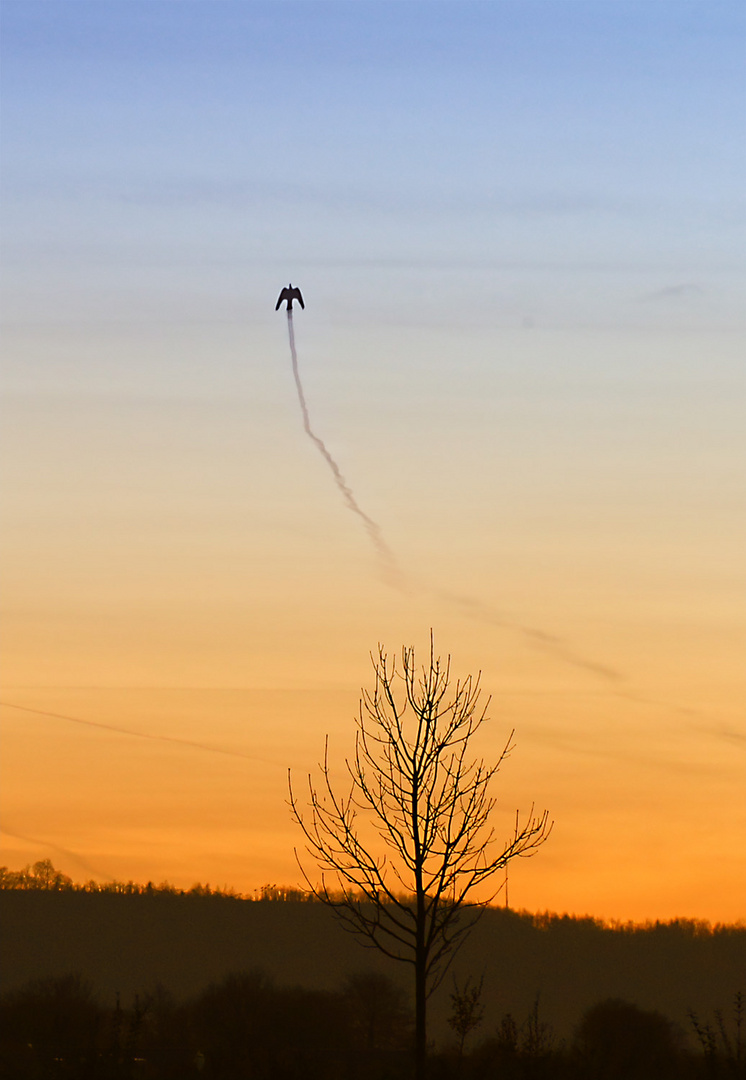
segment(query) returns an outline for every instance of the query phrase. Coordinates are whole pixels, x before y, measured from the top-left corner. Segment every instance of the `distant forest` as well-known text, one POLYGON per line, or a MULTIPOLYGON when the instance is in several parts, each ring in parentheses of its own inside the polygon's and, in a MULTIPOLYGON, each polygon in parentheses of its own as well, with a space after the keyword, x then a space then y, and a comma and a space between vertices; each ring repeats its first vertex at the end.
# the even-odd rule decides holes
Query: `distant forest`
MULTIPOLYGON (((45 858, 16 871, 0 865, 0 890, 28 890, 61 891, 125 895, 196 897, 201 896, 256 902, 322 903, 312 892, 296 888, 265 884, 250 893, 242 893, 229 885, 218 886, 196 883, 186 890, 165 881, 159 883, 110 880, 103 882, 92 880, 80 883, 55 868, 51 860, 45 858)), ((552 913, 531 913, 523 911, 512 913, 540 928, 545 929, 554 923, 570 921, 630 933, 638 933, 666 927, 688 936, 730 935, 746 933, 746 921, 731 924, 681 918, 664 921, 654 920, 638 923, 632 921, 604 920, 589 916, 571 916, 552 913)))
POLYGON ((157 884, 151 881, 144 884, 130 880, 126 882, 115 880, 99 882, 92 879, 83 883, 76 882, 69 876, 56 869, 48 858, 14 871, 6 867, 0 867, 0 890, 27 890, 70 891, 130 895, 213 896, 244 900, 270 901, 317 902, 314 896, 299 889, 282 888, 275 885, 264 885, 250 894, 244 894, 226 885, 218 886, 197 883, 188 889, 181 889, 165 881, 157 884))
MULTIPOLYGON (((191 1080, 410 1080, 412 1013, 408 968, 361 948, 357 939, 341 930, 327 908, 298 891, 267 885, 245 897, 231 889, 197 885, 183 891, 168 884, 121 882, 76 884, 46 859, 18 871, 0 868, 0 1078, 10 1080, 191 1080)), ((746 927, 688 920, 643 924, 605 924, 599 920, 489 908, 479 922, 433 1002, 432 1080, 746 1080, 746 927)))
POLYGON ((45 858, 16 871, 0 866, 0 890, 23 890, 68 891, 102 894, 135 895, 206 896, 257 902, 270 901, 274 902, 313 903, 321 902, 311 891, 265 883, 249 893, 243 893, 229 885, 215 886, 208 884, 196 883, 186 890, 165 881, 159 883, 111 880, 102 882, 91 879, 85 882, 78 882, 55 868, 51 860, 45 858))

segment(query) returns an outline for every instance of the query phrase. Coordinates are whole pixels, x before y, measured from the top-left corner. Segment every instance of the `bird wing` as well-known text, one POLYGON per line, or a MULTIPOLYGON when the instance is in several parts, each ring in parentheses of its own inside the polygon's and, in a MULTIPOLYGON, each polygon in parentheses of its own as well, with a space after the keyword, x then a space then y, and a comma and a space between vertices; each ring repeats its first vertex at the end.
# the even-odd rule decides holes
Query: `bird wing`
POLYGON ((303 310, 305 306, 301 292, 299 288, 295 287, 293 290, 293 294, 300 304, 303 310))
POLYGON ((290 298, 289 291, 287 287, 283 287, 278 298, 275 310, 277 311, 283 301, 290 298))

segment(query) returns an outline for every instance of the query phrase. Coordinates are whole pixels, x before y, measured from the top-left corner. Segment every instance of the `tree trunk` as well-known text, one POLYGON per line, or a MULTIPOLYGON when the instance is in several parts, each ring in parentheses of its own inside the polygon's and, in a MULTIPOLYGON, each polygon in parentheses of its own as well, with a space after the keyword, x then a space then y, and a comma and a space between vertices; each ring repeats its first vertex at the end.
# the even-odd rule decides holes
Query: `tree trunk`
POLYGON ((425 959, 424 950, 418 950, 415 963, 415 1080, 425 1080, 426 1076, 427 1039, 426 1010, 427 1003, 425 969, 425 959))

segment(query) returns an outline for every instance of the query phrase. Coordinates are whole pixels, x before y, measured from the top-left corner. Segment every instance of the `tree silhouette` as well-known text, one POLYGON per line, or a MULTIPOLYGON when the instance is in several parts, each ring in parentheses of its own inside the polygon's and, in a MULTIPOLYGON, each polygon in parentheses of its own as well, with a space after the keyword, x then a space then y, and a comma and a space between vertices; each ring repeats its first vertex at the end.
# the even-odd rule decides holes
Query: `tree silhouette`
POLYGON ((471 985, 471 980, 467 978, 465 985, 460 988, 454 978, 454 988, 451 994, 451 1001, 452 1009, 447 1021, 457 1037, 458 1055, 457 1059, 456 1076, 460 1078, 464 1055, 464 1050, 467 1037, 483 1022, 485 1009, 481 1003, 483 984, 483 976, 478 983, 471 985))
POLYGON ((33 980, 22 987, 4 994, 0 1002, 0 1076, 19 1080, 52 1077, 93 1075, 92 1071, 98 1058, 105 1029, 105 1013, 91 984, 78 973, 33 980))
POLYGON ((575 1042, 579 1057, 580 1075, 599 1080, 673 1080, 681 1076, 680 1034, 670 1020, 659 1012, 643 1009, 632 1003, 617 999, 608 999, 594 1005, 586 1011, 577 1030, 575 1042))
POLYGON ((486 706, 480 707, 479 677, 453 681, 449 656, 444 663, 436 655, 431 631, 429 663, 417 671, 414 648, 403 647, 401 673, 380 645, 373 663, 375 680, 373 692, 362 691, 354 754, 345 762, 350 782, 348 793, 339 795, 332 784, 326 739, 320 791, 309 774, 309 804, 306 818, 289 781, 291 813, 306 837, 307 848, 321 871, 321 884, 313 884, 301 865, 309 890, 334 910, 345 926, 390 958, 413 965, 415 988, 415 1065, 417 1078, 425 1077, 427 999, 442 980, 451 960, 481 911, 497 893, 477 899, 474 892, 516 857, 532 855, 547 838, 551 827, 546 812, 536 817, 532 809, 523 825, 517 813, 513 833, 505 845, 496 845, 490 819, 496 800, 490 793, 491 782, 512 749, 512 733, 494 765, 469 756, 472 739, 486 719, 486 706), (375 853, 382 840, 383 853, 375 853))
POLYGON ((0 867, 0 889, 29 890, 69 890, 75 887, 72 879, 55 868, 49 858, 35 862, 18 871, 12 871, 5 867, 0 867))

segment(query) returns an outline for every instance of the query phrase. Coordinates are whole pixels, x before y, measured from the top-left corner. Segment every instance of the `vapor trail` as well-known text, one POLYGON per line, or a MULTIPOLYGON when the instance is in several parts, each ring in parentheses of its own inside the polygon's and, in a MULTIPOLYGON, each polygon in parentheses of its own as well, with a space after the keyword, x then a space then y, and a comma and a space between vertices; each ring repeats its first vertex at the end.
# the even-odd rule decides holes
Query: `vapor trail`
POLYGON ((79 865, 84 871, 97 877, 101 877, 111 881, 115 880, 111 875, 94 866, 78 854, 67 848, 48 840, 44 840, 9 830, 3 824, 0 828, 0 834, 27 842, 39 847, 51 849, 65 856, 79 865))
POLYGON ((382 563, 387 578, 391 581, 397 574, 395 561, 391 551, 383 539, 379 526, 359 506, 352 491, 346 482, 337 463, 322 440, 311 428, 310 417, 300 376, 295 343, 292 309, 288 308, 287 314, 288 330, 293 373, 303 418, 304 429, 327 463, 348 509, 360 517, 382 563))
POLYGON ((5 701, 0 701, 1 706, 69 722, 75 724, 96 728, 107 732, 136 738, 180 745, 207 752, 269 764, 278 764, 265 758, 196 741, 174 736, 162 735, 143 732, 98 721, 88 720, 79 717, 42 710, 16 704, 5 701))
MULTIPOLYGON (((525 625, 518 620, 499 614, 480 601, 434 589, 435 595, 439 595, 474 619, 494 625, 506 627, 522 635, 536 647, 569 666, 585 670, 600 679, 614 683, 626 681, 623 674, 607 665, 586 658, 574 652, 568 644, 560 638, 541 629, 525 625)), ((320 437, 313 431, 300 375, 295 342, 292 307, 289 299, 287 311, 288 331, 293 373, 303 420, 304 430, 326 461, 348 509, 360 517, 378 554, 388 583, 401 588, 401 576, 392 553, 383 539, 379 526, 360 508, 337 463, 320 437)))
POLYGON ((490 625, 503 627, 515 631, 527 639, 537 648, 570 666, 585 670, 606 681, 619 684, 628 680, 625 674, 610 666, 583 656, 575 652, 565 640, 558 636, 538 628, 527 625, 515 618, 498 612, 481 601, 466 596, 449 593, 441 590, 437 594, 472 618, 490 625))

